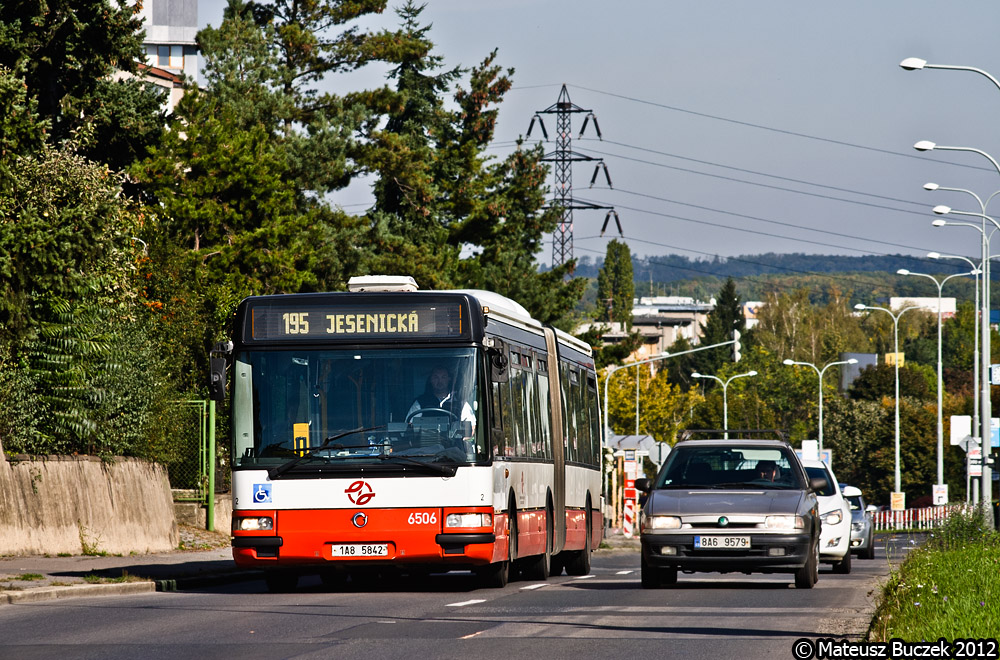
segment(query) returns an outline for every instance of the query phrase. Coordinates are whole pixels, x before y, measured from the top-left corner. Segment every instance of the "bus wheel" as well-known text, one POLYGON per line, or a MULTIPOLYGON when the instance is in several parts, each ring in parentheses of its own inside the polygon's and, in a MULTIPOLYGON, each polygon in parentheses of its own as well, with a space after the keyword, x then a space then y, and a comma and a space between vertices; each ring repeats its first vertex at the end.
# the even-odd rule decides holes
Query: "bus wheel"
POLYGON ((506 561, 497 562, 483 568, 477 569, 476 573, 483 587, 490 588, 503 588, 508 584, 510 575, 510 561, 506 561))
POLYGON ((584 549, 576 552, 572 553, 571 557, 566 563, 566 571, 568 575, 577 576, 588 575, 591 570, 591 552, 592 522, 589 504, 589 500, 586 516, 586 537, 584 549))
POLYGON ((298 583, 298 576, 296 573, 283 571, 267 571, 264 577, 268 591, 272 593, 284 593, 294 591, 298 583))

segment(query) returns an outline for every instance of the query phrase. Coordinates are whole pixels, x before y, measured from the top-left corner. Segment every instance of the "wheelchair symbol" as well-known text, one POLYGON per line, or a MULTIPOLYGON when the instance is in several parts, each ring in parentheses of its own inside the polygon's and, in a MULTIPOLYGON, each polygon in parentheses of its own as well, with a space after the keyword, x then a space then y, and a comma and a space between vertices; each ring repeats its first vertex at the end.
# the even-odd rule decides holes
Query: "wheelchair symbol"
POLYGON ((271 492, 272 484, 254 484, 253 501, 256 503, 271 503, 271 492))

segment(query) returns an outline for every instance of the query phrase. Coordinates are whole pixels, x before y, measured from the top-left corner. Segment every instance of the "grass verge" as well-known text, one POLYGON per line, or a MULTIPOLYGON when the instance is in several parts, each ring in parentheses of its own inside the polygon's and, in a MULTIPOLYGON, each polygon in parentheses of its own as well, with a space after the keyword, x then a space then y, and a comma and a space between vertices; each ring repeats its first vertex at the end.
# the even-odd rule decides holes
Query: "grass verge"
POLYGON ((882 591, 879 605, 868 634, 869 641, 886 641, 895 638, 911 641, 966 638, 982 638, 995 637, 1000 616, 1000 534, 986 528, 982 511, 952 515, 941 528, 933 533, 927 543, 915 551, 891 574, 882 591))

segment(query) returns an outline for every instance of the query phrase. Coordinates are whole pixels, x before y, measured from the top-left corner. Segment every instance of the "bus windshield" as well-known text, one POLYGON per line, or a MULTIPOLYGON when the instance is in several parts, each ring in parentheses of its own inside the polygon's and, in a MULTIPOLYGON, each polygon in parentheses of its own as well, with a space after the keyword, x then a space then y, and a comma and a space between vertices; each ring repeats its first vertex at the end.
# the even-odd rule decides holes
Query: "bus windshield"
POLYGON ((233 369, 233 468, 280 466, 294 459, 294 469, 314 469, 318 466, 413 465, 415 460, 428 463, 463 464, 487 461, 475 348, 350 349, 336 348, 317 350, 256 350, 237 354, 233 369))

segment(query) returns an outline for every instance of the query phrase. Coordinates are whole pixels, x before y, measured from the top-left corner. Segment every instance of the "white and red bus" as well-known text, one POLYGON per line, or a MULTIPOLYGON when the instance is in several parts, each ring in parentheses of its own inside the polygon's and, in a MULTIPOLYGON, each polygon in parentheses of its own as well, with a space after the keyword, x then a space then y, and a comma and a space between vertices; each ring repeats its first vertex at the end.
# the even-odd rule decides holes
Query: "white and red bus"
POLYGON ((234 318, 233 340, 213 362, 213 397, 224 398, 225 366, 229 368, 233 510, 233 557, 239 566, 265 569, 269 590, 291 590, 302 573, 319 573, 327 584, 397 570, 416 574, 471 569, 488 585, 505 586, 513 570, 530 579, 545 579, 552 573, 586 574, 602 533, 600 428, 596 373, 589 345, 531 318, 522 305, 486 291, 417 291, 411 278, 380 277, 352 278, 349 292, 250 297, 241 302, 234 318))

